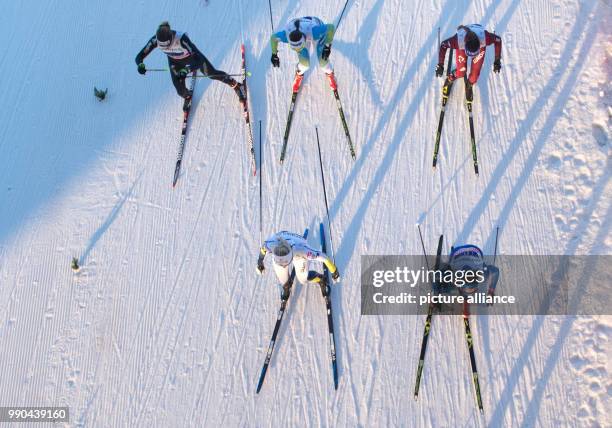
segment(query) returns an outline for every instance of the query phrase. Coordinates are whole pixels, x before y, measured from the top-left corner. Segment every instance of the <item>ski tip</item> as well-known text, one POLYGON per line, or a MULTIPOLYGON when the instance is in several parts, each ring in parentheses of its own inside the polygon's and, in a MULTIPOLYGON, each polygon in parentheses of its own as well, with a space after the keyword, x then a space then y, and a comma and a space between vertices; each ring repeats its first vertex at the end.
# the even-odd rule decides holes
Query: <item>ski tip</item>
POLYGON ((245 46, 243 42, 241 45, 241 52, 244 53, 245 51, 245 46))

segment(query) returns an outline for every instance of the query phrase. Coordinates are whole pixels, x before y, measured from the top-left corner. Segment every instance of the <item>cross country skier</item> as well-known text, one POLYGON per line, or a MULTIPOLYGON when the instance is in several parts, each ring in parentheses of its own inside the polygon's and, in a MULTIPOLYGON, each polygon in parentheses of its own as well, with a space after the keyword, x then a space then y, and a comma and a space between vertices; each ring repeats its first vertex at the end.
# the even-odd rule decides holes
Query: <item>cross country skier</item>
POLYGON ((324 252, 310 248, 305 239, 300 235, 285 231, 281 231, 267 239, 262 246, 260 250, 260 254, 257 263, 257 271, 260 275, 264 273, 265 269, 264 262, 265 256, 271 251, 273 255, 273 264, 274 270, 279 281, 283 287, 282 300, 288 300, 292 283, 291 279, 293 270, 301 284, 305 284, 309 282, 325 284, 324 291, 326 296, 329 292, 329 287, 323 274, 315 270, 310 270, 310 262, 317 261, 325 264, 335 283, 339 280, 340 276, 338 271, 332 260, 324 252))
POLYGON ((446 283, 442 284, 434 284, 434 291, 438 293, 453 293, 455 288, 464 296, 470 295, 475 293, 482 287, 487 290, 489 296, 493 296, 495 292, 496 287, 499 277, 499 269, 492 265, 485 264, 482 250, 474 245, 468 244, 452 248, 448 263, 439 268, 443 271, 451 270, 455 273, 459 271, 472 273, 483 272, 483 281, 479 282, 477 280, 460 284, 457 283, 453 284, 446 283))
POLYGON ((501 69, 501 61, 502 39, 498 35, 488 32, 480 24, 473 24, 465 26, 459 26, 456 34, 442 42, 439 48, 439 57, 435 72, 437 77, 442 77, 444 72, 444 61, 447 49, 451 48, 455 50, 455 60, 456 68, 447 78, 445 82, 445 87, 458 78, 462 78, 466 75, 468 64, 468 58, 471 58, 471 67, 467 82, 466 91, 468 100, 472 100, 472 88, 476 83, 479 77, 485 56, 486 47, 491 44, 495 44, 495 58, 493 68, 494 73, 499 73, 501 69))
POLYGON ((333 91, 337 89, 334 73, 329 58, 331 51, 331 46, 335 32, 335 28, 334 24, 324 24, 322 20, 316 17, 308 17, 297 18, 288 22, 284 30, 272 34, 270 41, 272 54, 271 59, 272 64, 275 68, 280 66, 280 60, 277 54, 279 42, 288 43, 298 56, 298 61, 293 86, 293 92, 298 92, 305 72, 310 68, 310 53, 309 48, 315 49, 320 66, 325 73, 329 81, 330 86, 333 91))
POLYGON ((243 85, 223 71, 215 69, 208 59, 202 54, 185 33, 172 30, 168 22, 164 21, 159 26, 155 34, 138 54, 135 59, 140 74, 144 75, 147 70, 143 60, 157 47, 167 55, 172 81, 179 96, 185 99, 184 107, 185 111, 190 107, 192 92, 186 88, 185 80, 189 72, 199 69, 206 77, 223 82, 233 88, 238 96, 241 103, 246 102, 246 92, 243 85))

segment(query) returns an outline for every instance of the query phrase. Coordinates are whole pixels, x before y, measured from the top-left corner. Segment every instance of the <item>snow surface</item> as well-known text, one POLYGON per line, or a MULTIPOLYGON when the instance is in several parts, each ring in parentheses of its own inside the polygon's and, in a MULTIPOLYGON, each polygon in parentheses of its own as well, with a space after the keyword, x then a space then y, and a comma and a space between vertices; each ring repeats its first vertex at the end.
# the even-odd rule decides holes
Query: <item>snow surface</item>
MULTIPOLYGON (((475 243, 492 253, 496 226, 501 228, 499 250, 501 254, 612 254, 611 218, 612 16, 610 0, 544 0, 350 1, 336 37, 331 57, 357 152, 357 161, 350 159, 332 96, 320 71, 309 72, 299 99, 284 167, 278 162, 295 58, 283 45, 280 70, 270 66, 268 5, 263 1, 45 1, 34 6, 24 1, 4 2, 0 85, 0 193, 0 405, 68 405, 73 426, 419 426, 610 426, 612 317, 479 317, 472 321, 485 413, 476 410, 462 326, 458 317, 434 318, 419 400, 412 400, 413 385, 424 320, 420 317, 360 317, 360 254, 420 254, 415 223, 421 222, 430 253, 441 232, 453 243, 475 243), (254 274, 259 235, 257 179, 250 177, 243 120, 234 93, 223 84, 198 79, 181 178, 175 190, 171 186, 180 125, 180 105, 166 73, 137 74, 133 57, 164 18, 185 31, 218 68, 238 73, 240 40, 246 41, 252 116, 263 124, 264 234, 310 227, 313 246, 318 242, 316 227, 326 214, 320 186, 314 125, 320 129, 336 256, 344 280, 333 291, 340 374, 339 390, 333 391, 324 308, 318 287, 296 286, 263 390, 256 396, 255 388, 278 308, 278 291, 271 271, 262 280, 254 274), (481 176, 473 176, 462 96, 450 97, 437 172, 430 171, 441 80, 434 77, 438 26, 447 38, 460 23, 479 22, 504 37, 503 73, 493 75, 491 50, 475 94, 475 120, 481 176), (102 104, 93 98, 93 85, 110 90, 102 104), (79 257, 82 269, 76 276, 69 267, 72 256, 79 257)), ((294 16, 310 14, 337 21, 344 1, 272 1, 275 27, 294 16)), ((146 60, 148 67, 166 67, 164 56, 157 51, 146 60)))

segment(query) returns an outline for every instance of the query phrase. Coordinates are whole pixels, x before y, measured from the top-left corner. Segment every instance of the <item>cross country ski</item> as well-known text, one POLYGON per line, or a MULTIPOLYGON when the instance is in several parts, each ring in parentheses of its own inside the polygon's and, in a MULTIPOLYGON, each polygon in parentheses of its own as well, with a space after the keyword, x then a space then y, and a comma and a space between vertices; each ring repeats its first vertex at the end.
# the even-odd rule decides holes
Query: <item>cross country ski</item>
POLYGON ((247 142, 249 153, 249 157, 252 171, 254 176, 257 174, 257 170, 255 153, 253 135, 248 102, 247 75, 245 52, 245 45, 241 44, 241 66, 243 77, 243 81, 242 85, 244 89, 245 98, 240 98, 240 103, 243 109, 243 114, 247 128, 247 142))
MULTIPOLYGON (((301 235, 285 231, 281 231, 267 238, 261 247, 257 265, 257 273, 261 275, 265 272, 264 262, 266 255, 272 254, 273 269, 282 288, 281 297, 281 304, 266 356, 257 385, 256 392, 259 393, 263 385, 277 339, 279 330, 291 293, 291 289, 295 278, 305 285, 309 283, 317 284, 321 287, 328 287, 326 275, 312 268, 313 262, 323 263, 331 274, 334 281, 338 281, 340 276, 338 271, 332 260, 323 252, 310 247, 307 242, 308 230, 301 235)), ((333 379, 336 381, 337 376, 333 379)))
MULTIPOLYGON (((241 103, 246 104, 246 88, 224 71, 217 70, 191 40, 186 33, 172 29, 168 22, 164 21, 158 27, 155 33, 137 55, 135 59, 138 73, 144 75, 149 71, 163 71, 159 69, 149 70, 143 61, 153 50, 157 48, 167 55, 171 79, 178 95, 184 99, 183 109, 184 115, 180 141, 173 179, 173 187, 175 187, 179 177, 184 150, 187 125, 192 103, 194 85, 198 70, 205 76, 224 83, 234 89, 241 103), (192 73, 192 82, 188 90, 184 81, 190 73, 192 73)), ((246 76, 246 70, 242 73, 246 76)))
MULTIPOLYGON (((443 261, 442 257, 443 245, 443 234, 439 238, 434 267, 434 271, 446 272, 450 271, 454 273, 460 271, 483 272, 483 283, 489 295, 493 295, 499 278, 499 269, 492 264, 485 263, 482 250, 475 245, 469 244, 453 247, 447 261, 443 261)), ((465 337, 471 368, 471 375, 477 407, 482 414, 484 411, 481 390, 474 349, 474 339, 470 325, 470 308, 468 303, 464 303, 462 319, 465 331, 465 337)), ((429 304, 421 346, 414 389, 414 399, 418 399, 425 360, 434 311, 441 310, 441 304, 429 304)), ((475 282, 463 284, 460 288, 453 283, 433 282, 432 287, 432 293, 437 295, 458 293, 466 297, 477 293, 482 283, 475 282)), ((427 257, 421 231, 419 226, 419 235, 425 258, 428 271, 427 257)), ((495 248, 497 249, 497 232, 495 248)))
POLYGON ((280 59, 278 55, 278 46, 280 42, 289 44, 290 48, 295 51, 298 57, 292 88, 292 94, 283 139, 280 158, 280 163, 284 163, 296 103, 305 73, 310 67, 310 61, 311 51, 315 51, 319 65, 327 77, 329 85, 334 95, 337 107, 352 158, 355 159, 355 152, 347 123, 338 92, 338 88, 333 68, 329 60, 333 40, 336 28, 335 24, 326 24, 318 17, 307 16, 290 20, 281 31, 272 34, 270 41, 272 54, 271 61, 273 67, 280 67, 280 59))

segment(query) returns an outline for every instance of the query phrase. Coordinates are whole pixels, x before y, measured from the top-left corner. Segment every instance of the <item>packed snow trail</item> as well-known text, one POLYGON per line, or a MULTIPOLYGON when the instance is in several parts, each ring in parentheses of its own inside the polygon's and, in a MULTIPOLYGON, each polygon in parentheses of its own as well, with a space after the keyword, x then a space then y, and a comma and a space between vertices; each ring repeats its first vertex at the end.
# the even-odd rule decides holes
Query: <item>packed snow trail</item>
MULTIPOLYGON (((4 160, 0 179, 0 405, 70 405, 72 426, 520 426, 605 425, 608 396, 611 317, 471 317, 485 416, 475 408, 464 334, 459 317, 438 317, 433 324, 417 402, 412 397, 424 317, 366 317, 360 315, 360 254, 422 254, 414 224, 420 221, 429 253, 442 232, 450 244, 470 242, 492 253, 496 226, 500 226, 499 254, 611 254, 610 65, 610 2, 592 0, 468 1, 411 2, 399 0, 349 2, 330 54, 358 159, 347 156, 346 139, 325 76, 313 66, 304 79, 292 125, 290 146, 283 167, 278 162, 294 69, 294 57, 285 49, 279 70, 270 65, 268 5, 264 2, 201 1, 179 6, 168 2, 69 2, 53 0, 32 8, 20 1, 4 4, 5 33, 10 35, 0 62, 0 158, 4 160), (329 345, 319 287, 295 286, 263 390, 254 392, 278 306, 278 290, 271 278, 259 279, 254 272, 259 243, 257 179, 251 176, 244 120, 234 92, 225 85, 201 78, 196 86, 179 186, 170 189, 183 106, 165 72, 139 76, 132 58, 165 19, 186 32, 217 68, 239 74, 241 34, 245 34, 252 122, 263 120, 264 235, 283 229, 316 231, 326 212, 320 190, 315 124, 320 135, 337 263, 344 277, 332 293, 339 384, 336 392, 329 371, 329 345), (490 53, 475 91, 474 114, 480 177, 474 178, 463 96, 449 97, 436 172, 430 171, 443 82, 435 77, 437 27, 446 38, 461 24, 474 22, 495 30, 504 40, 502 72, 494 76, 490 53), (110 88, 103 103, 93 97, 93 87, 110 88), (75 255, 83 268, 76 276, 69 267, 75 255)), ((272 1, 275 29, 294 16, 316 15, 334 22, 345 2, 290 1, 272 1)), ((156 51, 146 59, 147 67, 166 67, 166 57, 156 51)))

